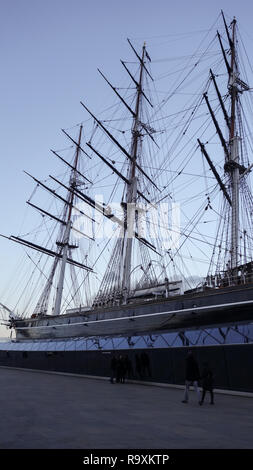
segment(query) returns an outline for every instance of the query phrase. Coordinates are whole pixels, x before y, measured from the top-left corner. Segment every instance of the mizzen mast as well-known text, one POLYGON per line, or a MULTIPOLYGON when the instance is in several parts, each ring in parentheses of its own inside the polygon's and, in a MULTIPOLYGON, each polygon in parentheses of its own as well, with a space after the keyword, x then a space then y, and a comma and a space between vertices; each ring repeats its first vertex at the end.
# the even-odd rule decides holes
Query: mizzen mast
POLYGON ((236 133, 236 124, 235 120, 236 118, 235 111, 238 92, 236 78, 237 80, 237 74, 235 58, 235 30, 236 20, 234 19, 232 23, 232 39, 229 40, 231 49, 231 67, 229 79, 229 90, 231 97, 231 108, 230 125, 229 146, 230 152, 228 161, 226 167, 231 176, 232 196, 232 210, 231 233, 231 269, 234 270, 238 267, 238 244, 239 222, 239 149, 239 137, 236 133))
POLYGON ((239 226, 240 206, 239 202, 240 180, 241 175, 245 172, 246 168, 240 164, 239 155, 240 137, 238 133, 236 118, 236 109, 239 99, 238 94, 248 90, 249 88, 239 77, 239 73, 236 58, 236 19, 234 18, 231 24, 232 32, 232 38, 230 35, 223 12, 222 13, 223 19, 230 48, 231 62, 227 67, 229 78, 228 85, 228 89, 230 96, 231 104, 231 108, 229 120, 229 132, 228 153, 228 157, 225 162, 224 169, 229 174, 231 189, 231 268, 233 277, 237 277, 237 269, 239 265, 239 226))
POLYGON ((209 165, 226 199, 230 206, 229 225, 229 236, 227 240, 229 255, 228 263, 226 263, 226 268, 230 275, 232 283, 237 282, 239 268, 242 264, 241 260, 240 245, 240 218, 240 192, 242 189, 243 177, 250 171, 251 167, 246 169, 243 163, 242 147, 241 142, 243 136, 241 127, 240 102, 240 95, 245 91, 249 90, 248 85, 240 79, 237 55, 236 50, 236 19, 234 18, 230 25, 231 33, 229 29, 222 11, 222 16, 229 46, 230 62, 227 57, 227 52, 224 48, 220 34, 217 32, 218 37, 228 75, 228 96, 230 100, 230 110, 227 111, 216 81, 214 73, 210 69, 210 76, 216 90, 220 106, 222 110, 228 133, 227 140, 223 135, 217 119, 216 114, 212 109, 206 92, 203 95, 224 151, 225 161, 224 170, 228 177, 228 190, 221 179, 206 150, 204 144, 198 139, 199 146, 209 165))

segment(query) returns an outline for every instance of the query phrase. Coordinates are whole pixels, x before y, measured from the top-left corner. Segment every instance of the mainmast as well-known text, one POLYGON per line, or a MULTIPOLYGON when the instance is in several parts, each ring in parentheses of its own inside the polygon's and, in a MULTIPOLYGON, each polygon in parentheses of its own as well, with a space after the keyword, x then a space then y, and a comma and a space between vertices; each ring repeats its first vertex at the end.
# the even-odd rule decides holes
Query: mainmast
POLYGON ((73 207, 74 197, 74 191, 76 187, 77 170, 78 160, 80 152, 80 148, 82 132, 82 126, 81 124, 79 133, 78 144, 76 150, 76 154, 72 172, 71 171, 71 175, 69 185, 72 190, 69 194, 68 209, 68 213, 63 237, 62 242, 56 243, 63 248, 61 264, 60 273, 57 289, 54 310, 54 315, 58 315, 60 314, 64 281, 65 271, 67 260, 68 252, 71 247, 69 244, 70 236, 71 225, 72 223, 71 219, 73 207))
MULTIPOLYGON (((154 180, 143 169, 139 158, 142 141, 142 136, 147 135, 157 145, 152 135, 152 131, 150 127, 142 122, 141 108, 142 98, 146 100, 152 108, 153 106, 143 89, 144 73, 148 75, 153 82, 153 79, 146 66, 145 58, 151 61, 144 42, 141 55, 137 53, 129 39, 127 40, 129 44, 139 61, 139 75, 137 80, 128 69, 125 63, 121 61, 136 87, 136 99, 133 109, 99 69, 98 71, 133 117, 131 131, 131 141, 129 150, 124 147, 117 139, 95 115, 89 110, 85 104, 81 102, 82 105, 91 116, 100 128, 110 139, 113 143, 129 162, 127 175, 122 174, 114 165, 114 162, 91 145, 91 141, 87 142, 88 147, 125 183, 124 195, 121 202, 123 210, 123 220, 119 219, 115 214, 107 214, 106 210, 102 208, 102 214, 118 224, 120 228, 120 236, 116 241, 107 267, 100 285, 100 289, 93 303, 94 306, 111 305, 123 303, 127 303, 130 292, 130 278, 133 271, 132 266, 133 238, 136 238, 141 245, 146 247, 160 256, 156 249, 156 247, 145 238, 135 223, 137 216, 136 202, 139 197, 147 203, 151 203, 150 199, 140 189, 138 182, 138 177, 144 177, 153 188, 160 191, 154 180)), ((97 203, 94 209, 98 209, 97 203)))
POLYGON ((125 302, 129 294, 130 288, 131 263, 132 253, 132 248, 134 233, 134 229, 136 209, 137 184, 136 169, 137 158, 141 134, 140 129, 140 109, 142 93, 143 70, 145 66, 144 61, 146 45, 144 43, 142 51, 142 57, 140 61, 140 70, 139 81, 137 87, 137 93, 135 110, 135 114, 133 122, 132 131, 131 156, 129 171, 129 179, 130 183, 127 187, 126 200, 124 204, 124 209, 125 217, 123 238, 122 259, 123 272, 122 275, 122 289, 124 300, 125 302))

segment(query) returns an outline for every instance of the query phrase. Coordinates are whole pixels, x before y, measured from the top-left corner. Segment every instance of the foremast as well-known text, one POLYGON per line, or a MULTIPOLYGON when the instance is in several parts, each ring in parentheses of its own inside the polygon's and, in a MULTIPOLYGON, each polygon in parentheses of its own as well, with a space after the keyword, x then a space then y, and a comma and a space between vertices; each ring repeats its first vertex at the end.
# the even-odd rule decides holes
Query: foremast
MULTIPOLYGON (((65 271, 67 262, 72 267, 77 267, 89 272, 93 272, 92 268, 72 258, 71 251, 79 246, 70 244, 70 237, 72 229, 87 237, 87 235, 81 232, 74 227, 72 223, 73 207, 81 214, 89 218, 83 211, 74 205, 74 199, 79 198, 86 202, 86 196, 78 189, 79 185, 78 176, 79 176, 92 185, 91 181, 78 170, 79 155, 81 151, 90 158, 92 158, 81 148, 82 124, 80 127, 78 143, 62 129, 63 133, 76 145, 76 151, 73 165, 64 159, 56 152, 51 150, 53 154, 57 157, 72 170, 69 182, 67 186, 49 174, 50 178, 67 191, 67 195, 65 198, 55 190, 51 188, 33 176, 26 172, 25 173, 34 180, 37 186, 48 192, 56 199, 65 205, 62 216, 58 216, 32 203, 31 199, 35 191, 27 202, 28 205, 32 207, 44 217, 46 216, 60 224, 60 230, 59 241, 56 241, 57 248, 55 250, 48 247, 17 236, 13 236, 7 237, 1 234, 1 236, 29 248, 53 258, 54 260, 49 276, 44 275, 48 279, 35 307, 32 317, 43 316, 48 314, 49 302, 51 292, 56 274, 56 270, 60 265, 60 271, 57 284, 56 297, 53 303, 52 313, 55 315, 60 315, 64 283, 65 271)), ((73 279, 75 276, 74 271, 72 271, 73 279)), ((51 243, 51 238, 48 243, 51 243)))
POLYGON ((70 244, 70 234, 72 222, 72 216, 74 197, 74 192, 76 188, 77 182, 77 170, 78 162, 80 151, 81 140, 82 134, 82 124, 80 128, 77 148, 76 149, 76 154, 73 167, 71 174, 69 185, 72 190, 69 194, 68 201, 69 202, 68 209, 68 213, 67 217, 65 230, 63 236, 62 242, 58 242, 57 244, 62 247, 63 250, 61 263, 60 274, 56 294, 54 309, 54 315, 59 315, 61 311, 62 296, 63 292, 65 272, 67 261, 68 254, 69 250, 75 248, 75 246, 70 244))

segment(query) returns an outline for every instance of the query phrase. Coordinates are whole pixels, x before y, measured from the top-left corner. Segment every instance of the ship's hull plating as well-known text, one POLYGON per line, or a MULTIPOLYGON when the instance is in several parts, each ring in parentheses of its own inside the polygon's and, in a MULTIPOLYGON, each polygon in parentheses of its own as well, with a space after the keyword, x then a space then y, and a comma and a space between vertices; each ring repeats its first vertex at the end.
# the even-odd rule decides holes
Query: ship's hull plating
POLYGON ((26 320, 19 320, 15 322, 15 327, 17 340, 32 339, 55 339, 77 337, 102 336, 131 336, 141 334, 193 329, 200 327, 209 327, 221 325, 241 324, 253 321, 253 284, 233 287, 195 294, 187 294, 160 301, 93 310, 86 312, 67 314, 59 316, 48 316, 26 320))

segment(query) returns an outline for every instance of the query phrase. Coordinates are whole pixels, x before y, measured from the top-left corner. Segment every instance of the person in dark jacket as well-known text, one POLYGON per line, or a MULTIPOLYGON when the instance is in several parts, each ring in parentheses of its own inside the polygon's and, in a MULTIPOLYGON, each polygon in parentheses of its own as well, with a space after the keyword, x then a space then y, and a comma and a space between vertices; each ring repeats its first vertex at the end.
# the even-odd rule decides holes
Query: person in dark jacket
POLYGON ((116 383, 124 383, 125 381, 125 366, 124 359, 122 355, 120 355, 117 362, 116 383))
POLYGON ((117 359, 114 354, 111 359, 111 374, 110 381, 113 385, 114 381, 114 378, 116 378, 117 366, 117 359))
POLYGON ((200 403, 200 394, 198 386, 198 381, 200 378, 199 369, 198 364, 192 352, 193 351, 189 351, 187 355, 186 361, 185 382, 185 387, 184 398, 182 402, 183 403, 188 403, 189 395, 189 388, 191 384, 193 385, 195 390, 197 394, 199 405, 200 403))
POLYGON ((214 404, 213 384, 213 373, 207 362, 206 361, 203 365, 203 370, 201 375, 202 385, 203 390, 202 391, 202 397, 200 403, 201 406, 203 404, 206 392, 207 391, 211 392, 210 393, 210 397, 211 399, 210 404, 214 404))

